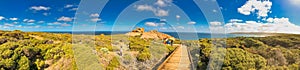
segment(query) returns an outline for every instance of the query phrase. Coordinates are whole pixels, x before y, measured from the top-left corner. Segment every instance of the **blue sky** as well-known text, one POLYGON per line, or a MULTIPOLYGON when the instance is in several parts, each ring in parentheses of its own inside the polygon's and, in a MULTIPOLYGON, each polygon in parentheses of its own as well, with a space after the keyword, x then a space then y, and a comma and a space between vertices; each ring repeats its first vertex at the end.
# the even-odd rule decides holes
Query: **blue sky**
MULTIPOLYGON (((87 12, 88 15, 93 22, 87 21, 81 21, 77 23, 96 25, 96 31, 112 31, 110 30, 123 31, 121 30, 127 31, 131 29, 127 27, 144 27, 148 30, 171 31, 177 30, 178 31, 186 31, 209 32, 212 28, 208 26, 213 24, 207 21, 204 15, 193 0, 152 0, 148 2, 147 0, 109 0, 105 6, 102 11, 91 13, 87 12), (140 20, 139 16, 154 16, 140 20)), ((76 11, 80 9, 79 5, 81 1, 79 0, 12 0, 1 0, 0 5, 0 30, 13 30, 17 29, 25 31, 72 31, 72 27, 75 19, 74 19, 76 11)), ((225 24, 220 26, 226 27, 231 25, 231 29, 235 29, 232 31, 254 31, 281 32, 280 30, 276 30, 265 27, 265 30, 259 29, 258 31, 257 29, 264 26, 275 26, 279 23, 287 23, 287 26, 297 28, 300 24, 299 16, 298 12, 300 12, 300 6, 296 0, 275 0, 265 1, 256 2, 256 4, 271 4, 269 10, 264 8, 260 8, 260 6, 257 6, 254 11, 248 12, 244 10, 247 10, 246 3, 250 6, 251 0, 215 0, 219 4, 219 8, 210 10, 214 12, 223 14, 224 21, 225 24), (231 23, 237 23, 234 25, 243 25, 249 23, 249 21, 256 23, 257 27, 252 27, 252 30, 246 30, 242 28, 233 28, 231 23), (221 9, 221 12, 216 11, 221 9), (242 6, 246 6, 243 9, 242 6), (278 20, 276 22, 273 20, 278 20), (241 10, 237 9, 241 8, 241 10), (273 21, 269 21, 269 19, 273 21)), ((253 25, 248 24, 248 28, 253 25)), ((203 0, 206 1, 215 1, 213 0, 203 0)), ((283 26, 279 28, 285 29, 283 26)), ((289 31, 292 32, 298 32, 297 31, 289 31)), ((221 21, 214 21, 217 22, 223 22, 221 21)), ((83 13, 77 13, 78 15, 83 13)), ((84 27, 89 28, 88 26, 84 27)), ((92 6, 95 4, 91 4, 92 6)))

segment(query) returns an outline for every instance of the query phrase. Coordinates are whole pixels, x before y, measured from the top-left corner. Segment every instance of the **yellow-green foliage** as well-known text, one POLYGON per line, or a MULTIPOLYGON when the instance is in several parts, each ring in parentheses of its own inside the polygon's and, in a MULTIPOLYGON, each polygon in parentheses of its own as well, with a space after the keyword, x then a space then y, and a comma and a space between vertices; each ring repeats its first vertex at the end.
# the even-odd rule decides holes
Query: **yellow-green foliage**
POLYGON ((97 35, 95 39, 96 39, 95 43, 96 45, 96 49, 99 49, 97 51, 101 52, 100 51, 101 48, 106 48, 110 51, 113 51, 113 48, 111 44, 111 38, 108 36, 106 36, 102 34, 98 36, 97 35))
POLYGON ((256 54, 254 54, 250 53, 238 48, 228 48, 226 54, 223 67, 228 68, 236 69, 241 70, 257 69, 261 69, 265 67, 266 65, 266 60, 262 57, 256 54))
POLYGON ((129 48, 132 50, 141 51, 144 49, 142 48, 149 47, 150 43, 151 42, 144 39, 139 38, 141 37, 129 37, 130 43, 129 44, 129 48))
MULTIPOLYGON (((241 37, 222 39, 200 39, 199 42, 200 56, 196 56, 200 58, 199 59, 197 63, 199 69, 206 69, 211 57, 219 57, 219 55, 213 54, 211 54, 214 45, 215 46, 220 46, 220 43, 217 42, 221 40, 226 40, 226 55, 222 67, 223 70, 260 70, 258 69, 267 70, 269 69, 274 70, 298 70, 300 66, 300 50, 299 46, 300 40, 300 35, 278 35, 280 36, 262 37, 241 37), (216 43, 212 44, 214 40, 218 43, 216 43)), ((213 66, 215 65, 210 65, 213 66)))
POLYGON ((18 30, 15 31, 0 31, 0 54, 1 52, 0 59, 0 69, 11 70, 42 70, 56 63, 56 61, 60 60, 60 58, 64 57, 69 59, 73 59, 72 47, 70 42, 65 42, 70 39, 71 35, 67 34, 54 34, 48 33, 28 32, 22 32, 18 30), (48 60, 54 61, 52 63, 48 64, 44 62, 48 60), (53 42, 56 41, 56 43, 53 42))
POLYGON ((150 48, 144 48, 143 51, 141 51, 137 57, 137 60, 141 61, 145 61, 150 59, 151 55, 149 49, 150 48))
POLYGON ((115 70, 113 69, 120 66, 120 61, 119 63, 118 57, 113 57, 111 61, 110 60, 109 64, 106 69, 109 70, 115 70))
POLYGON ((20 65, 18 69, 21 70, 25 70, 30 68, 30 62, 27 57, 23 56, 22 56, 18 62, 18 65, 20 65))
POLYGON ((172 43, 175 44, 181 44, 181 41, 177 39, 172 43))
POLYGON ((175 47, 168 45, 166 45, 166 48, 168 48, 169 53, 175 50, 175 47))

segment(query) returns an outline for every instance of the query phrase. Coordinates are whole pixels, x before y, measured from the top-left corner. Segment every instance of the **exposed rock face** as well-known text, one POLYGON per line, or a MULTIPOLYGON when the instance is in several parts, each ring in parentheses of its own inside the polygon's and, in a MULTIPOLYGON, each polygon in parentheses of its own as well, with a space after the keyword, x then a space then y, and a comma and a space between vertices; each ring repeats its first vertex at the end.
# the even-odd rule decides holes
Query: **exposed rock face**
POLYGON ((175 38, 171 36, 157 31, 156 30, 152 30, 148 32, 146 32, 145 33, 144 28, 138 28, 128 33, 126 33, 126 35, 131 36, 139 36, 144 39, 158 39, 171 38, 175 38))
POLYGON ((138 29, 131 31, 133 32, 144 33, 144 30, 146 29, 142 28, 136 28, 138 29))
POLYGON ((142 34, 141 37, 141 38, 146 39, 158 39, 158 35, 155 33, 150 32, 146 32, 142 34))
POLYGON ((130 32, 125 34, 125 35, 132 36, 138 36, 142 35, 143 32, 144 34, 144 28, 138 28, 130 32))
POLYGON ((142 34, 143 33, 132 32, 128 32, 130 33, 126 33, 125 35, 130 36, 141 36, 142 34))

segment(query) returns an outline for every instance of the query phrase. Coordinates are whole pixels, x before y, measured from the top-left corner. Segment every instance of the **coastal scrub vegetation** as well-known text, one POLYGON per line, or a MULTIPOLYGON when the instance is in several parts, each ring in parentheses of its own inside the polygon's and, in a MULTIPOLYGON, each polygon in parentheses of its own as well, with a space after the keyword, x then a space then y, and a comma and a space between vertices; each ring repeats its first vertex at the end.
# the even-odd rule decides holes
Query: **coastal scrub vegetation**
MULTIPOLYGON (((139 37, 130 37, 123 35, 112 35, 114 36, 118 36, 117 39, 112 39, 111 36, 100 34, 102 35, 95 36, 83 35, 85 36, 78 35, 78 38, 72 39, 72 34, 57 34, 53 33, 33 32, 24 32, 17 30, 13 31, 0 31, 0 70, 42 70, 46 69, 53 70, 65 69, 72 70, 77 70, 77 66, 74 57, 74 51, 71 43, 83 43, 84 45, 96 43, 89 49, 92 49, 91 54, 96 54, 99 58, 100 66, 104 68, 109 70, 114 69, 125 69, 133 67, 139 69, 149 69, 153 66, 169 53, 175 50, 175 47, 166 45, 163 45, 161 40, 147 39, 142 39, 139 37)), ((195 41, 180 42, 179 40, 175 42, 178 44, 180 43, 188 46, 192 45, 189 43, 197 44, 195 48, 189 49, 192 53, 192 57, 197 58, 193 60, 196 64, 198 69, 202 69, 213 68, 214 65, 208 66, 211 56, 220 57, 216 54, 211 54, 215 46, 227 46, 222 50, 226 51, 222 68, 224 70, 239 70, 260 69, 264 70, 268 69, 275 70, 299 70, 300 64, 300 35, 280 34, 280 35, 264 37, 238 37, 222 39, 223 38, 213 39, 202 39, 195 41), (224 41, 227 43, 223 44, 214 43, 214 41, 224 41)), ((83 55, 82 57, 89 57, 88 55, 84 56, 83 53, 77 52, 79 55, 83 55)))
POLYGON ((45 33, 41 33, 35 32, 37 33, 29 32, 22 32, 18 30, 14 30, 16 31, 0 31, 0 54, 1 52, 0 61, 0 69, 3 70, 25 70, 29 69, 34 70, 42 70, 47 68, 49 69, 53 69, 59 65, 61 65, 58 67, 63 67, 69 69, 73 69, 74 65, 76 67, 74 62, 73 61, 72 49, 71 48, 70 39, 64 37, 70 37, 70 35, 58 34, 45 33), (64 60, 69 60, 67 61, 62 61, 64 60))
MULTIPOLYGON (((44 69, 53 70, 58 70, 62 69, 73 70, 77 70, 77 65, 87 65, 85 64, 80 64, 80 62, 75 62, 75 58, 94 57, 90 55, 94 54, 98 55, 94 58, 99 58, 96 60, 87 60, 87 62, 98 63, 97 60, 101 64, 99 67, 107 70, 132 68, 132 66, 138 69, 151 69, 151 67, 155 66, 156 62, 160 61, 160 59, 165 57, 168 53, 174 50, 174 48, 170 46, 164 46, 160 40, 156 41, 152 39, 142 39, 138 37, 129 37, 125 35, 105 35, 103 34, 94 36, 90 35, 82 35, 80 34, 73 36, 70 34, 55 33, 35 32, 23 32, 19 30, 13 31, 0 31, 0 70, 46 70, 44 69), (74 47, 72 43, 79 44, 75 47, 74 47), (77 48, 77 52, 74 52, 74 48, 77 48), (81 57, 74 56, 75 53, 81 57), (87 51, 87 49, 91 50, 93 51, 87 51), (86 52, 91 53, 89 54, 85 53, 86 52), (150 61, 152 63, 146 63, 150 61), (110 36, 115 36, 113 38, 110 36)), ((89 66, 96 66, 94 64, 89 66)))
POLYGON ((299 70, 300 64, 300 35, 292 35, 282 34, 280 35, 264 37, 239 37, 223 39, 201 39, 198 41, 196 41, 199 46, 198 47, 196 50, 200 49, 199 52, 194 53, 197 57, 198 59, 196 63, 197 63, 197 69, 205 69, 209 68, 208 67, 211 69, 215 68, 213 67, 208 66, 208 62, 210 61, 210 57, 216 57, 211 55, 214 55, 212 54, 211 54, 213 47, 221 44, 215 43, 213 45, 212 41, 216 41, 225 40, 226 42, 226 48, 223 48, 227 51, 226 52, 221 70, 260 70, 260 69, 264 70, 268 69, 273 70, 299 70))

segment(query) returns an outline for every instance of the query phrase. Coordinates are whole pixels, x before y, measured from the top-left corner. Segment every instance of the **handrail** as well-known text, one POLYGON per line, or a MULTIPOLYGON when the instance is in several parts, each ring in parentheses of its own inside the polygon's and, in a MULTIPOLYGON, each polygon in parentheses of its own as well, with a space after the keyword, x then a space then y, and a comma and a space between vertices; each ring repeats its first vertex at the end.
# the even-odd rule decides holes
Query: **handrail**
MULTIPOLYGON (((172 55, 169 55, 165 61, 157 68, 157 70, 161 70, 162 68, 165 64, 166 62, 167 64, 167 62, 171 57, 172 56, 174 55, 175 51, 179 50, 178 49, 178 47, 174 48, 176 49, 170 54, 172 55)), ((181 46, 180 45, 180 47, 181 47, 181 46)))
POLYGON ((189 57, 191 64, 191 70, 195 70, 194 67, 192 56, 188 48, 187 47, 189 57))

